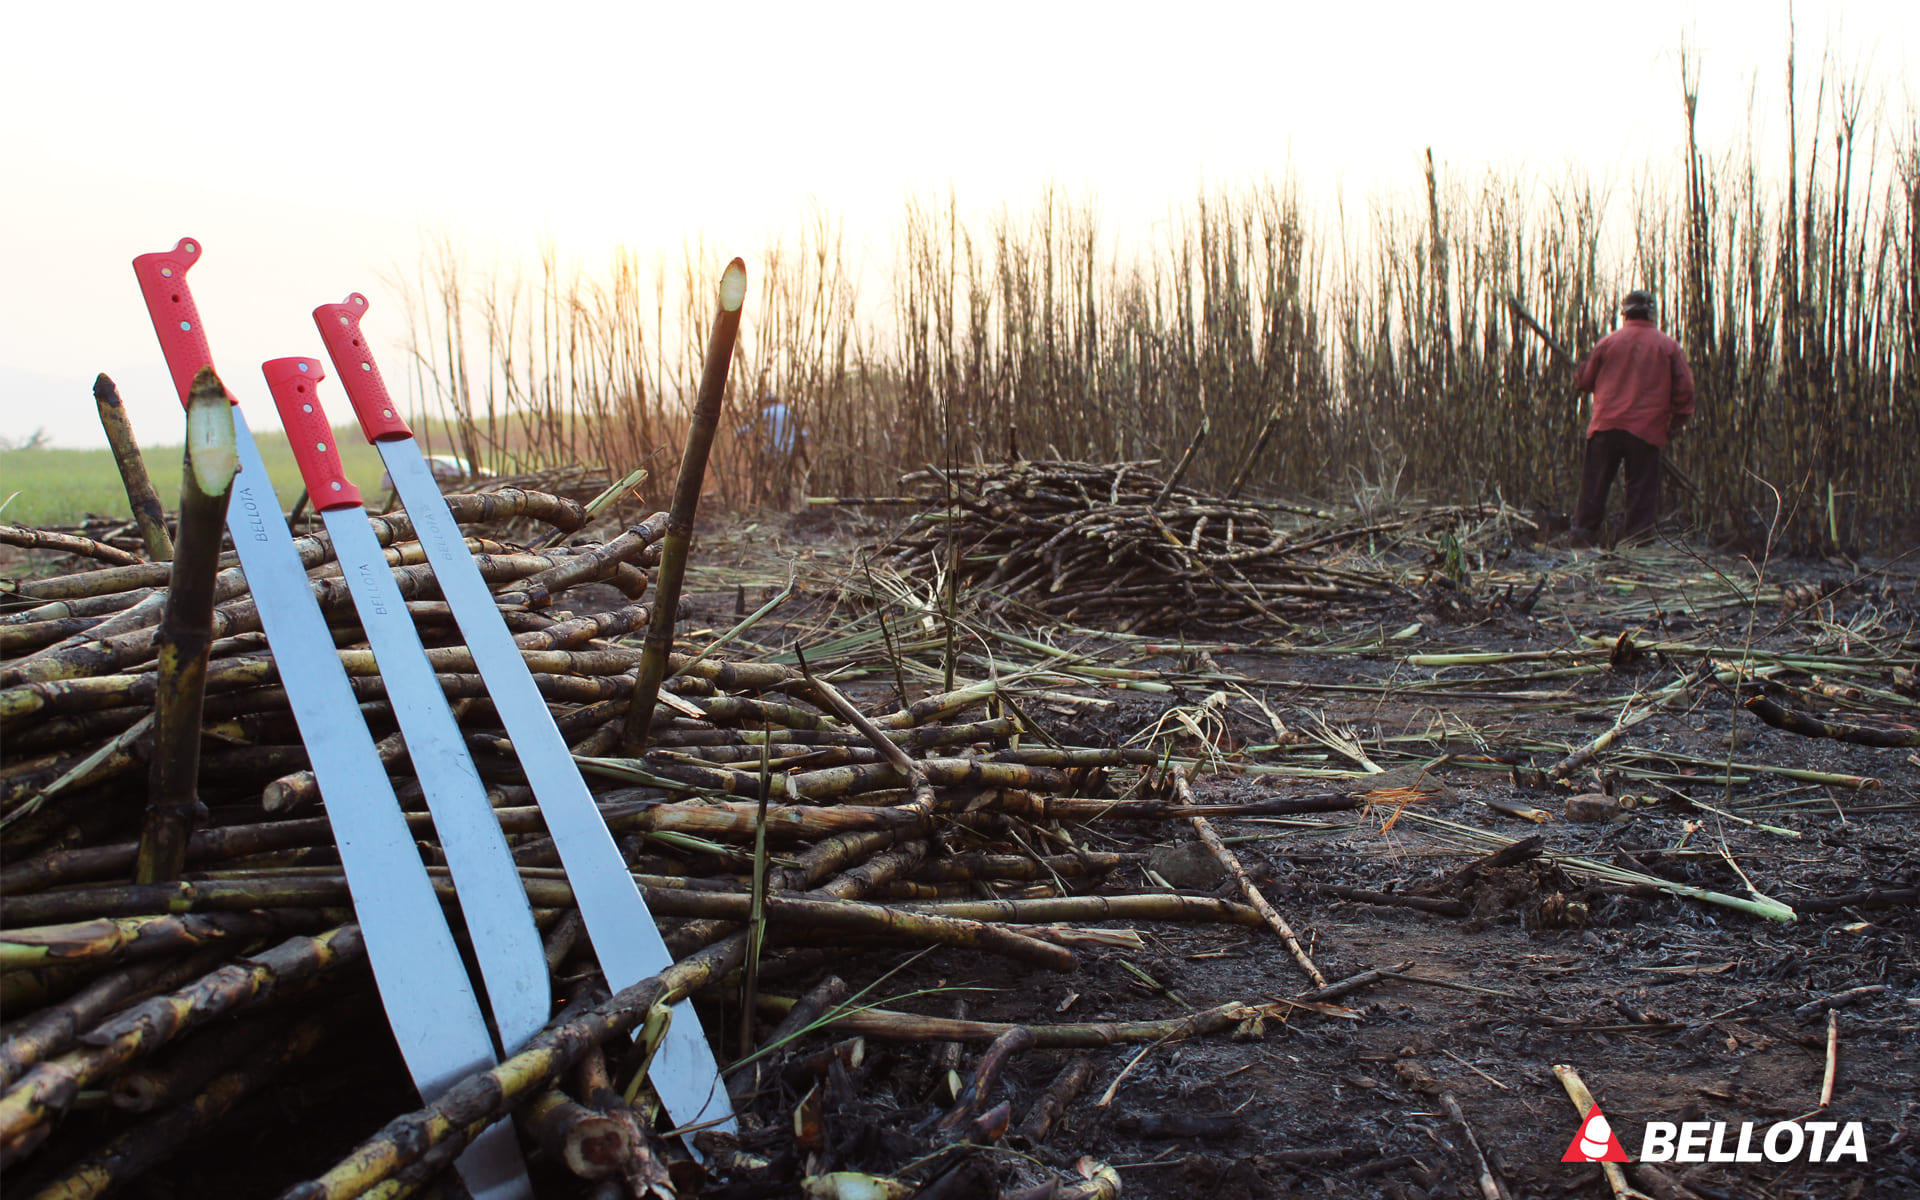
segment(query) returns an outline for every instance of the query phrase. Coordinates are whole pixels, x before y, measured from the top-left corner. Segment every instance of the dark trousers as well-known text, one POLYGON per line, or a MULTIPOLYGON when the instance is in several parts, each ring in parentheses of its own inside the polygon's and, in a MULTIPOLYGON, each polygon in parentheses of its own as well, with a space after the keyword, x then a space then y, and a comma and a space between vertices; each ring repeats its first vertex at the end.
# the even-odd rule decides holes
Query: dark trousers
POLYGON ((1624 463, 1625 471, 1623 538, 1652 533, 1657 518, 1661 472, 1660 448, 1621 430, 1604 430, 1590 436, 1586 444, 1581 487, 1573 519, 1574 533, 1598 539, 1614 475, 1624 463))

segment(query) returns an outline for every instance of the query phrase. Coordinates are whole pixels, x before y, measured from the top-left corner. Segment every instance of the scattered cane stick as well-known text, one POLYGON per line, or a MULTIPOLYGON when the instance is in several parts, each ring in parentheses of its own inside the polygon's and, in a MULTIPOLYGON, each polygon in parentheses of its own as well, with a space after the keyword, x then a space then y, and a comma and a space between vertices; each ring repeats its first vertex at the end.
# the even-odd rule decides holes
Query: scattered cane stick
POLYGON ((1920 746, 1920 729, 1884 729, 1842 722, 1823 720, 1784 706, 1764 696, 1754 696, 1744 701, 1744 707, 1770 726, 1804 736, 1831 739, 1854 744, 1886 748, 1900 748, 1920 746))
POLYGON ((1837 1010, 1829 1009, 1828 1014, 1825 1067, 1819 1105, 1821 1111, 1831 1106, 1836 1081, 1837 1069, 1837 1053, 1839 1037, 1837 1010))
POLYGON ((629 1128, 608 1115, 579 1104, 557 1089, 552 1089, 532 1101, 524 1111, 522 1125, 540 1146, 565 1164, 568 1170, 580 1179, 600 1179, 616 1175, 633 1150, 632 1136, 629 1128))
POLYGON ((770 759, 770 727, 763 722, 759 786, 755 816, 750 915, 748 923, 748 945, 743 975, 739 1046, 743 1055, 753 1048, 754 1019, 759 987, 759 968, 766 935, 767 852, 766 823, 771 774, 770 759))
POLYGON ((933 800, 932 790, 923 767, 886 736, 871 720, 857 710, 846 697, 830 684, 806 669, 804 655, 799 655, 808 685, 825 706, 860 731, 883 757, 905 775, 913 796, 913 807, 919 811, 931 811, 933 800))
POLYGON ((87 557, 121 566, 136 566, 143 564, 137 556, 115 547, 78 535, 30 528, 8 524, 0 524, 0 543, 31 549, 41 549, 87 557))
POLYGON ((1392 967, 1369 969, 1310 992, 1291 998, 1299 1003, 1323 1003, 1335 1000, 1385 979, 1401 977, 1396 973, 1411 970, 1415 964, 1408 962, 1392 967))
POLYGON ((1443 1047, 1442 1052, 1462 1065, 1473 1071, 1503 1091, 1512 1091, 1510 1087, 1454 1052, 1443 1047))
POLYGON ((1713 673, 1714 665, 1710 661, 1692 674, 1686 675, 1656 692, 1643 703, 1626 708, 1608 729, 1569 753, 1547 771, 1549 779, 1563 779, 1602 753, 1627 730, 1686 698, 1695 684, 1702 681, 1713 673))
POLYGON ((1094 1063, 1091 1056, 1083 1053, 1074 1056, 1032 1106, 1018 1129, 1019 1133, 1033 1143, 1043 1142, 1058 1117, 1086 1087, 1093 1075, 1094 1063))
POLYGON ((951 1138, 964 1136, 966 1126, 982 1112, 1006 1065, 1011 1057, 1032 1047, 1035 1041, 1034 1031, 1025 1026, 1014 1026, 995 1039, 983 1054, 973 1074, 950 1110, 941 1118, 936 1127, 940 1135, 951 1138))
POLYGON ((579 1094, 588 1106, 609 1118, 621 1129, 617 1152, 606 1161, 623 1180, 630 1196, 642 1199, 659 1195, 672 1195, 666 1167, 650 1133, 651 1121, 643 1121, 632 1102, 645 1078, 644 1061, 652 1052, 647 1048, 645 1035, 628 1053, 629 1062, 636 1064, 625 1095, 615 1087, 603 1047, 591 1047, 574 1067, 574 1081, 579 1094))
POLYGON ((850 993, 850 986, 838 976, 829 975, 801 998, 767 1037, 764 1046, 756 1049, 742 1043, 743 1060, 730 1068, 729 1091, 737 1106, 746 1103, 761 1086, 761 1060, 767 1053, 785 1045, 817 1023, 825 1012, 841 1004, 850 993))
POLYGON ((1153 1049, 1167 1041, 1173 1035, 1169 1034, 1145 1045, 1127 1062, 1111 1082, 1096 1103, 1097 1108, 1107 1108, 1114 1099, 1121 1084, 1153 1049))
POLYGON ((1451 1093, 1443 1093, 1440 1098, 1445 1110, 1461 1131, 1472 1154, 1478 1174, 1476 1182, 1484 1200, 1511 1200, 1510 1194, 1492 1170, 1466 1117, 1457 1100, 1451 1093))
POLYGON ((19 1022, 0 1047, 0 1091, 11 1087, 30 1067, 65 1053, 77 1043, 78 1039, 112 1012, 162 992, 168 992, 217 968, 221 951, 213 947, 185 957, 140 963, 103 975, 71 997, 19 1022))
POLYGON ((1548 780, 1563 780, 1596 758, 1619 738, 1620 733, 1627 732, 1651 716, 1656 709, 1650 706, 1639 708, 1631 708, 1622 713, 1610 728, 1587 743, 1569 751, 1566 756, 1548 768, 1548 780))
MULTIPOLYGON (((1576 1108, 1583 1123, 1597 1103, 1574 1068, 1568 1065, 1556 1065, 1551 1069, 1563 1086, 1576 1108)), ((1628 1182, 1620 1164, 1609 1162, 1598 1163, 1616 1200, 1656 1200, 1635 1189, 1628 1182)))
POLYGON ((137 1179, 178 1152, 187 1141, 215 1126, 228 1111, 272 1080, 285 1067, 308 1056, 329 1035, 326 1023, 316 1017, 298 1022, 272 1046, 231 1065, 204 1083, 204 1088, 97 1147, 34 1195, 72 1200, 105 1194, 137 1179))
MULTIPOLYGON (((1189 818, 1198 835, 1222 866, 1236 882, 1249 903, 1281 938, 1294 959, 1318 988, 1328 987, 1328 981, 1310 958, 1285 920, 1270 905, 1252 881, 1235 855, 1220 839, 1205 817, 1194 816, 1189 818)), ((1175 767, 1172 774, 1180 804, 1191 805, 1195 803, 1183 768, 1175 767)))
POLYGON ((1797 1022, 1808 1023, 1821 1012, 1849 1006, 1861 1000, 1893 992, 1889 985, 1875 984, 1856 987, 1822 997, 1795 1008, 1794 1015, 1797 1022))

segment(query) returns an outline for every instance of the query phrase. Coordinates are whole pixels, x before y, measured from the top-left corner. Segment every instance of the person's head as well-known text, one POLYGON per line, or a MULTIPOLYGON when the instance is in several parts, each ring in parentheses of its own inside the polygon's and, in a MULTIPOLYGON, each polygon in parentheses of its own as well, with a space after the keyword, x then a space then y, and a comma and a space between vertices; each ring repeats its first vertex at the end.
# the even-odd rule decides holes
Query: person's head
POLYGON ((1643 289, 1635 289, 1627 294, 1620 303, 1620 311, 1623 318, 1653 320, 1658 306, 1652 293, 1643 289))
POLYGON ((779 398, 775 392, 768 390, 761 393, 759 401, 760 407, 764 409, 780 404, 779 398))

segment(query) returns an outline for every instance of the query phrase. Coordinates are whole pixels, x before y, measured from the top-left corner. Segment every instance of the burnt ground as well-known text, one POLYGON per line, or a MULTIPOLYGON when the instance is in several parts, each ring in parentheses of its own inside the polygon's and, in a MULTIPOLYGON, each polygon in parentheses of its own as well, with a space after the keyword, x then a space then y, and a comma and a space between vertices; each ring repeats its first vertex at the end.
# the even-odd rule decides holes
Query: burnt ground
MULTIPOLYGON (((1399 963, 1424 982, 1386 979, 1341 1000, 1343 1015, 1297 1009, 1253 1040, 1213 1035, 1141 1051, 1134 1044, 1093 1051, 1093 1081, 1040 1145, 1012 1138, 997 1164, 1003 1184, 1034 1183, 1088 1155, 1118 1169, 1127 1197, 1478 1197, 1475 1166, 1439 1095, 1452 1095, 1512 1197, 1608 1197, 1598 1167, 1560 1162, 1579 1123, 1552 1066, 1575 1067, 1634 1156, 1649 1120, 1769 1124, 1818 1110, 1827 1052, 1826 1014, 1801 1007, 1863 984, 1887 988, 1840 1010, 1834 1100, 1817 1119, 1865 1122, 1868 1163, 1668 1165, 1666 1178, 1628 1168, 1650 1194, 1677 1179, 1707 1197, 1919 1197, 1920 928, 1912 890, 1920 880, 1920 755, 1774 731, 1737 709, 1731 691, 1711 688, 1625 732, 1614 751, 1557 788, 1528 773, 1608 728, 1623 695, 1673 680, 1676 665, 1649 654, 1585 676, 1442 695, 1378 687, 1447 673, 1409 670, 1403 656, 1420 651, 1566 649, 1580 635, 1892 656, 1912 667, 1920 602, 1913 563, 1770 563, 1765 578, 1831 592, 1809 615, 1805 592, 1746 606, 1708 608, 1670 596, 1654 616, 1609 606, 1650 557, 1521 547, 1467 588, 1431 590, 1289 634, 1295 645, 1423 624, 1422 633, 1385 653, 1329 657, 1268 650, 1140 660, 1178 683, 1163 696, 1083 688, 1110 706, 1047 705, 1037 717, 1068 744, 1119 744, 1237 677, 1295 732, 1322 719, 1368 746, 1391 750, 1395 736, 1426 735, 1458 757, 1432 772, 1447 786, 1415 810, 1513 839, 1542 834, 1547 849, 1743 897, 1752 886, 1800 911, 1790 925, 1649 889, 1618 886, 1534 860, 1460 886, 1448 879, 1479 854, 1434 825, 1379 809, 1297 819, 1216 820, 1264 891, 1331 980, 1399 963), (1600 788, 1659 799, 1611 824, 1561 820, 1566 795, 1600 788), (1731 786, 1691 758, 1873 777, 1881 786, 1866 791, 1742 769, 1731 786), (1465 917, 1338 898, 1335 886, 1460 900, 1465 917), (1501 594, 1501 575, 1548 580, 1534 611, 1519 615, 1471 599, 1501 594), (1613 775, 1624 754, 1657 752, 1674 756, 1660 781, 1613 775), (1157 1121, 1207 1116, 1207 1135, 1150 1136, 1157 1121), (1543 825, 1498 813, 1487 802, 1510 801, 1552 813, 1543 825), (1894 901, 1822 906, 1820 900, 1904 888, 1894 901), (1474 698, 1497 690, 1562 693, 1553 702, 1474 698)), ((1163 1019, 1235 999, 1259 1004, 1311 988, 1276 936, 1239 928, 1136 922, 1142 949, 1083 949, 1073 974, 1028 973, 976 954, 932 953, 887 980, 876 995, 940 986, 981 990, 904 999, 895 1007, 934 1015, 1029 1023, 1163 1019)), ((940 1111, 937 1083, 950 1064, 968 1072, 980 1047, 886 1044, 845 1081, 825 1167, 894 1170, 905 1155, 875 1129, 909 1129, 940 1111)), ((807 573, 853 556, 844 540, 776 525, 708 537, 706 562, 727 557, 747 574, 801 556, 807 573)), ((1199 801, 1324 792, 1322 780, 1220 773, 1196 777, 1199 801)), ((1031 1050, 1011 1063, 998 1094, 1019 1118, 1071 1055, 1031 1050)), ((1191 838, 1167 825, 1103 822, 1083 837, 1095 849, 1148 850, 1191 838)), ((1217 742, 1230 749, 1275 740, 1265 713, 1236 700, 1217 742)), ((819 599, 792 612, 773 642, 832 628, 819 599)), ((838 968, 857 990, 907 956, 880 954, 838 968)), ((1696 575, 1753 579, 1756 563, 1710 554, 1696 575)), ((736 596, 717 589, 694 601, 719 629, 730 621, 736 596)), ((1158 889, 1138 867, 1108 880, 1105 891, 1158 889)), ((785 1121, 793 1093, 755 1110, 770 1125, 785 1121)), ((1469 669, 1487 675, 1539 669, 1531 664, 1469 669)), ((1224 641, 1281 640, 1242 628, 1224 641)), ((1887 672, 1856 680, 1886 691, 1887 672)), ((1881 710, 1912 723, 1909 705, 1881 710)))
MULTIPOLYGON (((1307 736, 1324 723, 1389 769, 1451 753, 1431 774, 1445 786, 1411 807, 1213 822, 1332 981, 1377 967, 1403 970, 1317 1010, 1281 1007, 1260 1031, 1091 1050, 1092 1078, 1042 1141, 1012 1135, 976 1160, 1007 1191, 1074 1174, 1083 1157, 1114 1167, 1127 1197, 1480 1197, 1453 1098, 1513 1198, 1609 1197, 1598 1167, 1561 1162, 1579 1122, 1551 1068, 1575 1067, 1633 1155, 1647 1121, 1774 1122, 1818 1108, 1828 1040, 1820 999, 1870 984, 1887 988, 1840 1009, 1834 1101, 1820 1119, 1865 1122, 1868 1163, 1669 1165, 1690 1194, 1629 1166, 1649 1195, 1760 1199, 1920 1196, 1920 958, 1913 888, 1920 882, 1920 755, 1776 732, 1740 711, 1730 690, 1710 687, 1636 726, 1568 787, 1549 786, 1535 773, 1608 727, 1626 695, 1668 684, 1684 665, 1644 652, 1582 675, 1525 679, 1548 663, 1415 669, 1406 655, 1467 650, 1569 650, 1581 635, 1887 658, 1886 667, 1831 673, 1827 682, 1878 689, 1861 707, 1912 724, 1914 697, 1891 682, 1892 662, 1915 666, 1920 577, 1914 563, 1768 563, 1765 579, 1840 589, 1814 604, 1779 596, 1743 606, 1706 601, 1715 572, 1751 580, 1752 562, 1702 551, 1705 561, 1513 547, 1480 557, 1465 588, 1428 584, 1412 551, 1405 596, 1299 618, 1298 629, 1185 630, 1190 652, 1156 656, 1119 641, 1086 647, 1172 684, 1165 693, 1063 684, 1029 712, 1066 744, 1117 745, 1138 737, 1175 708, 1199 711, 1227 770, 1194 776, 1201 802, 1319 794, 1352 781, 1244 771, 1265 764, 1360 774, 1359 764, 1307 736), (1744 898, 1749 884, 1799 912, 1790 925, 1529 860, 1460 885, 1456 873, 1485 852, 1425 817, 1445 819, 1511 840, 1541 834, 1548 849, 1744 898), (1568 793, 1603 787, 1656 800, 1612 824, 1561 820, 1568 793), (1458 917, 1339 897, 1335 887, 1458 902, 1458 917), (1873 790, 1782 777, 1778 767, 1874 778, 1873 790), (1540 601, 1525 614, 1493 600, 1544 578, 1540 601), (1440 692, 1415 686, 1461 674, 1508 679, 1440 692), (1543 825, 1502 814, 1488 802, 1520 803, 1552 814, 1543 825), (1653 611, 1630 608, 1632 578, 1655 579, 1653 611), (1307 649, 1371 640, 1372 648, 1332 656, 1307 649), (1295 737, 1277 749, 1272 725, 1257 697, 1295 737), (1822 905, 1880 888, 1904 897, 1822 905), (1728 759, 1742 764, 1732 785, 1716 781, 1728 759), (1620 774, 1624 765, 1662 772, 1658 780, 1620 774)), ((1312 988, 1276 936, 1239 927, 1132 921, 1139 946, 1081 947, 1071 974, 1033 973, 980 952, 864 950, 832 966, 871 1002, 927 1015, 1040 1025, 1171 1018, 1232 1000, 1264 1005, 1312 988)), ((219 1138, 137 1181, 127 1194, 155 1197, 250 1194, 319 1172, 413 1099, 376 1014, 366 1015, 350 1056, 266 1090, 219 1138)), ((804 593, 750 635, 765 648, 826 640, 858 609, 836 591, 872 531, 774 519, 703 529, 683 628, 725 630, 794 574, 804 593)), ((898 1173, 927 1150, 949 1070, 972 1071, 980 1045, 871 1039, 866 1061, 823 1082, 826 1149, 812 1167, 898 1173)), ((777 1168, 761 1185, 710 1189, 714 1195, 798 1195, 791 1116, 804 1088, 782 1084, 748 1112, 777 1168)), ((1033 1049, 1013 1057, 992 1099, 1009 1101, 1015 1127, 1073 1054, 1033 1049)), ((1089 848, 1146 852, 1191 840, 1170 823, 1104 821, 1075 831, 1089 848)), ((541 1196, 585 1196, 581 1183, 536 1159, 541 1196)), ((1107 878, 1105 892, 1164 890, 1136 865, 1107 878)), ((896 699, 878 675, 848 690, 870 709, 896 699)), ((824 970, 773 980, 767 989, 797 996, 824 970)), ((731 1046, 734 1013, 711 1011, 708 1032, 731 1046)), ((978 1179, 947 1194, 992 1194, 978 1179)))

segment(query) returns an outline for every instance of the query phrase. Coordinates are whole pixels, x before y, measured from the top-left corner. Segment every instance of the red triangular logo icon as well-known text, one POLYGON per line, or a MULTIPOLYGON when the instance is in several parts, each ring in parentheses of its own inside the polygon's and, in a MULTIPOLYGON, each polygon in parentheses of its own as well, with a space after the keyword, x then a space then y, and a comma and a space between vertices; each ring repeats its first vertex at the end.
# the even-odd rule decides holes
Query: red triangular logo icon
POLYGON ((1562 1158, 1562 1162, 1592 1163, 1603 1162, 1625 1163, 1631 1161, 1614 1135, 1606 1118, 1597 1104, 1589 1111, 1562 1158))

